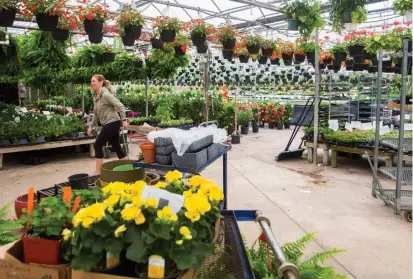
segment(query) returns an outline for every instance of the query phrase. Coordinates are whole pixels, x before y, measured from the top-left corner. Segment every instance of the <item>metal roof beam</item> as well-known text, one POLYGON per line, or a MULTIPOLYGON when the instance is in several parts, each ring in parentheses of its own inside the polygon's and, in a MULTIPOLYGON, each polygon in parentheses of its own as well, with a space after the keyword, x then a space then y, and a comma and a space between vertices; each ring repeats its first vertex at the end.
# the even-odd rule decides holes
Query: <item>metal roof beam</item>
POLYGON ((232 13, 240 12, 248 9, 252 7, 250 5, 246 5, 244 6, 237 7, 235 8, 231 8, 223 11, 219 13, 216 13, 213 15, 206 17, 205 20, 211 19, 217 17, 223 17, 232 13))
POLYGON ((277 12, 280 12, 280 10, 279 8, 272 5, 268 5, 268 4, 263 2, 252 0, 230 0, 230 1, 239 3, 251 5, 253 7, 261 8, 277 12))

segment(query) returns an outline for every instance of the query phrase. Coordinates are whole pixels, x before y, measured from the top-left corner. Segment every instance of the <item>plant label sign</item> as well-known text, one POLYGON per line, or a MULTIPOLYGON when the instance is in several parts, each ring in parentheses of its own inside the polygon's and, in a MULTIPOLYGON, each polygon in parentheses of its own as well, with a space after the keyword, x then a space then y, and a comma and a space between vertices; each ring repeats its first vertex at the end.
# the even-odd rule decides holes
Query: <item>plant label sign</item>
POLYGON ((113 50, 115 53, 119 53, 122 52, 122 41, 120 37, 114 37, 113 42, 113 50))
POLYGON ((156 198, 158 202, 158 209, 162 209, 165 206, 169 206, 174 214, 177 214, 181 209, 184 203, 184 197, 180 195, 174 194, 165 190, 152 187, 148 186, 145 186, 142 191, 141 198, 144 199, 156 198))

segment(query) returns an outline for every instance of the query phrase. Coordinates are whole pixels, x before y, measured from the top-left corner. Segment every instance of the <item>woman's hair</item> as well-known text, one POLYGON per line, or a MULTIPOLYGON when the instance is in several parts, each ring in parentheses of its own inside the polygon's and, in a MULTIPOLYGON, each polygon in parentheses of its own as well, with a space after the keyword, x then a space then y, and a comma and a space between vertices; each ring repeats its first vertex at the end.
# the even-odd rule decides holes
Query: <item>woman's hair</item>
POLYGON ((95 77, 99 82, 103 82, 103 86, 107 88, 108 89, 112 88, 111 87, 111 84, 109 80, 105 80, 104 76, 99 74, 96 74, 92 76, 95 77))

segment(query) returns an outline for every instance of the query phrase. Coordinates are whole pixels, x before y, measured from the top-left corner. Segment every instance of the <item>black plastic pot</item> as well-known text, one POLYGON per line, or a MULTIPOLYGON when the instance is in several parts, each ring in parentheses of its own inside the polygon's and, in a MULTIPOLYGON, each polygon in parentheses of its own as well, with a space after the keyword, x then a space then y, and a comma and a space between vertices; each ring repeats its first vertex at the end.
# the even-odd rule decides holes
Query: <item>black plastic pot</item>
POLYGON ((123 45, 126 46, 134 46, 136 38, 135 38, 131 36, 125 36, 127 35, 121 37, 122 39, 123 45))
POLYGON ((268 124, 268 128, 271 129, 275 129, 275 122, 269 122, 268 124))
POLYGON ((265 65, 267 63, 268 57, 264 56, 261 56, 258 60, 259 64, 265 65))
POLYGON ((100 44, 102 42, 103 38, 103 33, 97 34, 99 33, 89 33, 88 36, 90 43, 95 44, 100 44))
POLYGON ((358 45, 353 45, 355 46, 350 46, 349 49, 349 55, 353 57, 353 58, 357 56, 362 56, 364 52, 364 46, 358 45))
POLYGON ((284 128, 286 129, 290 129, 290 122, 289 121, 284 123, 284 128))
POLYGON ((17 11, 16 9, 9 9, 3 8, 0 12, 0 26, 5 27, 12 27, 15 20, 17 11))
POLYGON ((249 56, 247 55, 240 55, 239 58, 240 63, 248 63, 249 59, 249 56))
POLYGON ((287 20, 288 24, 288 30, 292 31, 296 31, 298 30, 298 26, 299 24, 298 20, 293 19, 289 19, 287 20))
POLYGON ((303 63, 305 59, 305 55, 299 54, 294 54, 295 62, 296 63, 303 63))
POLYGON ((151 41, 150 39, 152 46, 152 48, 157 49, 161 49, 163 45, 163 44, 162 40, 155 38, 151 38, 151 41))
POLYGON ((234 48, 236 43, 236 39, 235 38, 233 39, 226 40, 222 42, 223 48, 227 50, 232 49, 234 48))
POLYGON ((134 38, 136 40, 141 36, 142 28, 142 26, 140 25, 129 25, 125 27, 125 32, 124 36, 127 37, 134 38))
POLYGON ((259 44, 255 44, 253 45, 247 45, 247 49, 250 54, 258 54, 258 53, 260 49, 260 45, 259 44))
POLYGON ((347 10, 343 12, 341 16, 343 23, 352 23, 352 10, 347 10))
POLYGON ((257 125, 253 125, 252 128, 253 133, 258 133, 259 131, 259 126, 257 125))
POLYGON ((187 52, 182 50, 182 46, 176 46, 174 47, 175 53, 175 55, 178 56, 182 56, 186 54, 186 53, 187 52))
POLYGON ((342 61, 345 61, 347 54, 344 52, 337 52, 339 53, 334 53, 334 62, 337 64, 341 64, 342 61))
POLYGON ((262 52, 263 57, 264 56, 271 57, 273 52, 273 49, 271 48, 266 48, 268 49, 261 48, 262 52))
POLYGON ((282 130, 283 128, 283 123, 278 123, 276 124, 277 130, 282 130))
POLYGON ((53 16, 38 13, 37 15, 36 13, 36 21, 40 30, 45 31, 52 31, 56 29, 57 28, 58 20, 59 17, 57 15, 53 16))
POLYGON ((241 138, 240 134, 235 134, 237 135, 232 135, 231 138, 231 144, 240 144, 240 138, 241 138))
POLYGON ((114 62, 115 60, 116 53, 115 55, 115 53, 111 53, 107 52, 108 53, 103 53, 102 57, 104 62, 114 62))
POLYGON ((392 61, 390 60, 386 60, 388 61, 382 61, 382 64, 383 68, 390 68, 392 64, 392 61))
POLYGON ((103 23, 105 22, 98 20, 84 20, 83 23, 85 32, 88 34, 103 34, 103 23))
POLYGON ((245 134, 244 135, 248 134, 249 128, 249 126, 243 126, 242 124, 241 129, 241 134, 245 134))
POLYGON ((208 50, 208 46, 207 44, 203 44, 205 45, 196 46, 197 50, 197 53, 202 54, 206 53, 208 50))
POLYGON ((232 59, 233 54, 233 50, 223 50, 222 53, 223 57, 228 60, 231 61, 232 59))
POLYGON ((281 59, 277 58, 275 59, 271 59, 270 62, 271 60, 271 65, 280 65, 280 61, 279 60, 281 59))
POLYGON ((306 52, 307 59, 309 63, 314 63, 315 59, 315 51, 310 51, 312 52, 306 52))
POLYGON ((377 67, 371 66, 373 67, 369 67, 368 72, 371 73, 376 73, 378 71, 378 67, 377 67))
POLYGON ((204 34, 195 34, 191 35, 191 38, 193 45, 197 47, 202 46, 205 44, 206 40, 206 35, 204 34))
POLYGON ((68 177, 69 185, 70 185, 72 189, 88 189, 88 179, 89 175, 84 173, 80 173, 82 174, 76 174, 68 177))
POLYGON ((175 30, 162 30, 160 33, 160 39, 164 42, 173 42, 176 36, 176 34, 175 30))
POLYGON ((55 41, 64 41, 68 39, 69 37, 69 30, 57 28, 53 31, 52 32, 52 36, 55 41))
POLYGON ((353 60, 355 64, 364 64, 365 62, 365 58, 362 54, 361 56, 353 56, 353 60))

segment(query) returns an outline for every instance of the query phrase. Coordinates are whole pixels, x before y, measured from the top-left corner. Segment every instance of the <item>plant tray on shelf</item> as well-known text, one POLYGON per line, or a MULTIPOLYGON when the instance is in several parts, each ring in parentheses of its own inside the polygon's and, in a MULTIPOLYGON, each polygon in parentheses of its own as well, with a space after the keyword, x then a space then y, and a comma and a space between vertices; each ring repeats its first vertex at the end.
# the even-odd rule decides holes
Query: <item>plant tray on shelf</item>
POLYGON ((191 168, 195 169, 198 168, 203 165, 208 161, 207 148, 202 150, 195 153, 185 153, 181 156, 180 156, 176 153, 172 153, 172 161, 174 166, 184 168, 191 168))
POLYGON ((126 128, 127 130, 136 131, 156 131, 157 129, 157 127, 145 126, 131 125, 127 125, 126 128))

